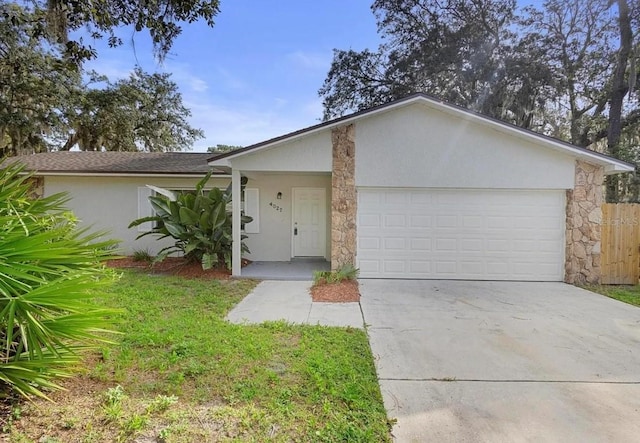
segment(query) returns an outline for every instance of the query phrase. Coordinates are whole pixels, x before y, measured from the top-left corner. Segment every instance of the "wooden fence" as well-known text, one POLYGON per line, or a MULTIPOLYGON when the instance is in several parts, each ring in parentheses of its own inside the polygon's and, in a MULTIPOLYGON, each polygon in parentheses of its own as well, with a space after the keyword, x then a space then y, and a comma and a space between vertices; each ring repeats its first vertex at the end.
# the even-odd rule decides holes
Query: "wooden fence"
POLYGON ((640 277, 640 204, 603 204, 602 209, 603 214, 601 239, 602 251, 601 261, 602 269, 602 284, 638 284, 640 277))

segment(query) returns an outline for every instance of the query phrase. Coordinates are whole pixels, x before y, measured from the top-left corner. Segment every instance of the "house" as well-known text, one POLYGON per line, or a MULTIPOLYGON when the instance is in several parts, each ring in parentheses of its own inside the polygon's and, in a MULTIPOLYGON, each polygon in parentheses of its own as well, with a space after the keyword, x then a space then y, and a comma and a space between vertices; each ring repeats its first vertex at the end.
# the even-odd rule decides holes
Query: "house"
MULTIPOLYGON (((361 278, 446 279, 598 282, 600 277, 600 231, 603 176, 633 170, 634 165, 480 115, 420 94, 346 116, 213 158, 209 165, 230 171, 235 196, 240 192, 240 178, 247 177, 245 207, 255 219, 246 229, 252 261, 288 261, 295 257, 325 257, 335 269, 350 262, 358 266, 361 278)), ((234 245, 233 275, 241 276, 240 246, 242 201, 233 199, 234 245)))
MULTIPOLYGON (((90 226, 98 230, 108 230, 111 237, 121 241, 119 252, 130 255, 137 251, 148 251, 152 254, 173 243, 170 238, 158 242, 152 235, 135 240, 139 234, 149 229, 149 223, 129 230, 128 224, 136 218, 152 215, 152 209, 147 198, 154 192, 145 185, 153 185, 173 190, 185 190, 194 189, 196 184, 210 169, 206 161, 212 157, 211 153, 151 153, 129 152, 51 152, 15 157, 7 160, 23 163, 28 171, 33 171, 36 177, 36 193, 46 196, 61 192, 69 192, 71 199, 67 205, 82 223, 83 227, 90 226)), ((223 171, 213 175, 207 186, 227 188, 231 176, 223 171)))
POLYGON ((113 237, 120 240, 123 254, 145 249, 153 254, 172 241, 157 242, 151 235, 135 241, 149 226, 127 229, 133 219, 151 214, 149 184, 175 190, 193 189, 197 181, 212 167, 214 174, 208 185, 224 188, 232 181, 234 195, 240 194, 242 177, 247 181, 242 199, 233 199, 234 243, 233 275, 241 276, 240 235, 246 233, 251 261, 287 261, 299 257, 324 258, 335 269, 350 262, 359 268, 361 278, 395 278, 598 282, 600 278, 600 227, 603 176, 633 170, 634 165, 480 115, 421 94, 415 95, 211 158, 212 154, 96 152, 45 153, 15 158, 36 174, 41 194, 48 195, 66 190, 73 197, 69 204, 83 224, 110 230, 113 237), (254 220, 242 226, 239 218, 242 210, 254 220))

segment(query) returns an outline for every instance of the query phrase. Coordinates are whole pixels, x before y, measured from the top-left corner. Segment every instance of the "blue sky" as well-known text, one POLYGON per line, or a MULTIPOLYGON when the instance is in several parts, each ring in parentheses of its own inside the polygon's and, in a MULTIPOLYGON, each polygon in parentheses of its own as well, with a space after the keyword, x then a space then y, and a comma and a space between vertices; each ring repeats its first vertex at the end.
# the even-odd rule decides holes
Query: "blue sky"
POLYGON ((115 80, 127 76, 137 63, 148 72, 172 72, 172 78, 179 86, 185 104, 192 112, 191 124, 204 130, 205 138, 195 143, 193 151, 205 151, 207 147, 217 144, 247 145, 318 123, 322 115, 321 101, 317 94, 330 66, 333 49, 376 49, 380 41, 376 31, 375 19, 370 9, 372 0, 328 0, 320 1, 298 0, 222 0, 220 13, 213 29, 201 23, 186 25, 163 64, 159 65, 153 56, 150 42, 145 32, 135 34, 119 33, 125 42, 123 46, 111 50, 101 41, 92 43, 98 50, 100 56, 86 66, 115 80))

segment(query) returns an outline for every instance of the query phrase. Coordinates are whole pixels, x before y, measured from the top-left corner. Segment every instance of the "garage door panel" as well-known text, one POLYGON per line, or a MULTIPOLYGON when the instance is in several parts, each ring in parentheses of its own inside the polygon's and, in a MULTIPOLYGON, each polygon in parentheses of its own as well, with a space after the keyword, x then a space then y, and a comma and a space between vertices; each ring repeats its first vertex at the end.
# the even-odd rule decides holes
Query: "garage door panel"
POLYGON ((383 263, 383 272, 393 274, 398 274, 402 275, 402 274, 406 273, 405 262, 401 260, 385 260, 383 263))
POLYGON ((376 274, 380 272, 380 260, 373 260, 361 259, 358 263, 358 267, 362 275, 367 275, 376 274))
POLYGON ((430 251, 432 247, 431 244, 431 239, 429 238, 413 238, 411 239, 410 240, 410 249, 414 251, 430 251))
POLYGON ((431 227, 432 223, 432 217, 428 215, 411 215, 410 218, 410 223, 409 227, 412 228, 420 228, 431 227))
POLYGON ((457 240, 452 238, 436 238, 436 246, 435 250, 438 252, 444 252, 457 251, 457 240))
POLYGON ((505 280, 561 281, 564 265, 564 191, 458 190, 430 190, 358 189, 358 264, 362 278, 440 278, 505 280))
POLYGON ((486 216, 487 224, 488 229, 502 229, 509 228, 513 227, 513 220, 512 218, 493 216, 486 216))
POLYGON ((410 201, 412 205, 417 206, 421 206, 425 205, 428 206, 432 206, 433 204, 433 195, 424 193, 411 193, 410 196, 410 201))
POLYGON ((485 243, 483 239, 462 239, 460 242, 460 248, 461 252, 481 252, 485 250, 484 243, 485 243))
POLYGON ((422 275, 431 273, 431 263, 427 261, 411 260, 409 264, 409 272, 412 274, 422 275))
POLYGON ((359 248, 363 250, 371 249, 372 250, 376 251, 380 249, 380 239, 376 237, 360 237, 358 243, 359 241, 359 248))
POLYGON ((407 228, 406 220, 406 216, 403 214, 385 214, 383 220, 383 226, 389 228, 407 228))
POLYGON ((359 225, 362 228, 374 227, 375 228, 381 227, 380 219, 381 221, 381 216, 374 214, 363 214, 358 217, 359 225))
POLYGON ((458 224, 458 217, 456 216, 446 215, 448 216, 442 215, 444 216, 437 216, 436 219, 436 228, 457 228, 458 224))
POLYGON ((384 249, 387 250, 398 250, 403 251, 406 249, 406 245, 405 238, 391 237, 389 238, 385 238, 384 243, 384 249))
POLYGON ((485 268, 484 264, 480 261, 460 261, 460 272, 465 274, 472 275, 476 275, 480 278, 485 272, 485 268))

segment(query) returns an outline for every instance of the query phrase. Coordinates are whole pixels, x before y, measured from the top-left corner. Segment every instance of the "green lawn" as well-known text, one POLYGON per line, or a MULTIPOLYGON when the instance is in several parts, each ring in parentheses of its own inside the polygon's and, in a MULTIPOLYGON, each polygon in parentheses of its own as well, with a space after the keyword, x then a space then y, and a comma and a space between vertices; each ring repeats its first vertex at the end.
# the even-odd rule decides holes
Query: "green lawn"
POLYGON ((640 306, 640 285, 631 286, 631 285, 622 286, 610 285, 600 285, 596 286, 590 286, 586 288, 590 290, 629 304, 637 306, 640 306))
POLYGON ((255 326, 232 325, 224 321, 225 314, 252 289, 254 283, 249 281, 190 280, 125 272, 121 279, 101 301, 105 306, 121 308, 123 313, 116 319, 122 335, 116 338, 118 342, 87 358, 85 374, 67 381, 68 392, 55 394, 55 404, 39 401, 24 404, 13 412, 16 418, 10 430, 11 442, 65 442, 150 441, 167 442, 220 441, 317 441, 380 442, 389 441, 389 424, 386 418, 366 336, 362 330, 313 326, 294 326, 281 322, 255 326))

